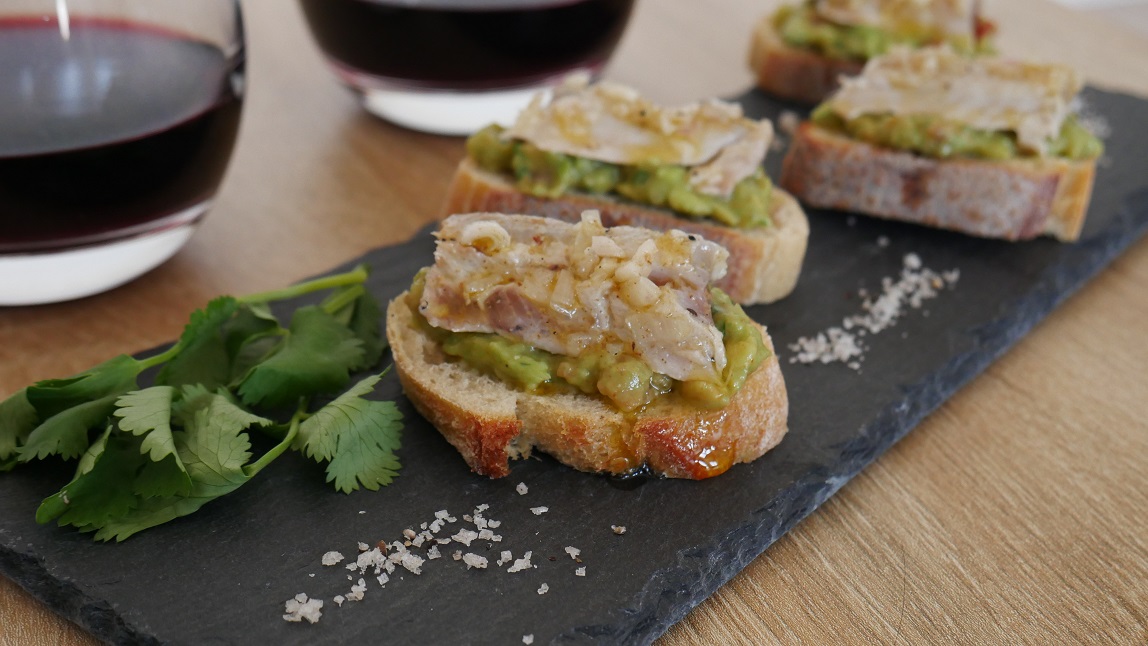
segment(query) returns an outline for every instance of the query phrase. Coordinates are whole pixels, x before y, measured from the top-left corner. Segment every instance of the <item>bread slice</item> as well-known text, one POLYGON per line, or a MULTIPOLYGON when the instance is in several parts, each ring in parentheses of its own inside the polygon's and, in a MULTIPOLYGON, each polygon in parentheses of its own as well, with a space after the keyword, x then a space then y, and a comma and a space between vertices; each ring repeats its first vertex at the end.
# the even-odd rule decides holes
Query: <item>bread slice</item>
POLYGON ((476 212, 518 213, 540 215, 577 223, 584 209, 597 209, 605 226, 638 226, 662 231, 676 229, 700 235, 725 247, 730 253, 728 273, 716 284, 736 302, 745 305, 777 301, 792 292, 799 276, 809 234, 808 221, 800 205, 792 196, 775 187, 773 191, 771 216, 774 226, 756 229, 737 229, 704 220, 685 218, 665 209, 598 195, 571 193, 556 199, 540 198, 521 192, 503 176, 482 169, 466 158, 458 167, 448 192, 443 215, 476 212))
POLYGON ((780 98, 811 105, 821 102, 838 87, 838 79, 842 76, 855 76, 864 68, 864 62, 827 57, 810 50, 791 46, 783 41, 773 25, 771 17, 767 16, 758 22, 752 34, 749 55, 749 67, 754 74, 759 88, 780 98))
POLYGON ((1057 158, 1025 158, 1002 161, 962 159, 940 160, 870 145, 805 121, 798 129, 784 160, 780 184, 806 204, 816 207, 849 211, 958 231, 976 236, 1014 240, 1030 239, 1040 235, 1051 235, 1065 242, 1079 238, 1091 194, 1096 161, 1076 161, 1057 158))
POLYGON ((403 390, 416 408, 457 449, 474 472, 495 478, 510 474, 509 459, 528 457, 535 448, 574 468, 585 471, 621 474, 645 464, 657 472, 673 478, 701 479, 718 475, 734 464, 754 460, 779 443, 787 430, 788 401, 782 374, 769 337, 761 327, 763 338, 771 353, 724 409, 708 412, 678 403, 655 403, 636 416, 629 418, 598 397, 566 394, 540 395, 520 392, 457 361, 448 361, 439 348, 415 323, 405 292, 388 305, 386 330, 403 390))

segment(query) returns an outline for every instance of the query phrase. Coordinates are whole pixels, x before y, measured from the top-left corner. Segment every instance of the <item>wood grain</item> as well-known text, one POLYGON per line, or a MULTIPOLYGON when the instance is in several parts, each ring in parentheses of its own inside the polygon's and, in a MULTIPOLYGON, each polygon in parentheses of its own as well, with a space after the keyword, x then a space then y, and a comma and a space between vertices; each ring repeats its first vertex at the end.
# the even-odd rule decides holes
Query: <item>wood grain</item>
MULTIPOLYGON (((893 449, 665 635, 662 643, 1148 643, 1148 353, 1148 242, 1141 241, 893 449)), ((435 216, 462 141, 410 132, 372 119, 328 75, 302 24, 297 5, 277 0, 246 0, 251 83, 236 156, 216 206, 190 245, 173 260, 131 285, 75 303, 0 310, 0 395, 39 379, 69 374, 116 353, 147 348, 176 336, 190 311, 216 295, 273 288, 319 272, 374 247, 405 239, 435 216)), ((641 3, 608 75, 666 102, 741 93, 751 82, 743 61, 751 23, 776 4, 754 0, 649 0, 641 3)), ((1148 39, 1042 0, 986 2, 1002 27, 1001 50, 1070 62, 1098 85, 1148 95, 1148 39)), ((0 645, 90 644, 92 637, 54 615, 8 580, 0 577, 0 645)))

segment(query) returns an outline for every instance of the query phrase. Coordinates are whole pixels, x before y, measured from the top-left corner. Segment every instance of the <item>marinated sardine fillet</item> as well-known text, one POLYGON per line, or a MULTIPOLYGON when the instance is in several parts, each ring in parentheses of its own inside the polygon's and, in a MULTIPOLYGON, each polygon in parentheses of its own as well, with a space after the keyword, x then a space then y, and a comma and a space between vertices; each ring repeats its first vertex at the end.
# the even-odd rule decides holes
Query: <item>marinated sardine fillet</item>
POLYGON ((679 380, 720 381, 726 361, 722 335, 713 324, 707 285, 725 275, 728 252, 720 245, 677 230, 662 233, 631 227, 604 228, 596 211, 586 211, 578 225, 551 219, 484 213, 456 215, 445 220, 439 231, 435 265, 428 271, 419 310, 432 326, 456 332, 496 333, 555 354, 575 357, 589 350, 631 354, 641 359, 654 371, 679 380))
POLYGON ((979 11, 978 0, 818 0, 814 5, 816 12, 827 20, 845 25, 862 25, 880 28, 890 32, 921 31, 943 36, 973 37, 976 17, 979 11))
POLYGON ((843 80, 841 89, 827 102, 833 111, 848 120, 867 114, 928 115, 947 118, 982 130, 1016 132, 1018 145, 1029 151, 1044 154, 1049 139, 1056 137, 1071 110, 1070 103, 1082 86, 1079 76, 1070 67, 987 57, 971 58, 960 56, 947 47, 934 47, 916 50, 898 49, 869 62, 860 76, 843 80))
POLYGON ((540 94, 520 114, 515 124, 504 133, 506 137, 523 140, 541 149, 610 163, 630 165, 654 162, 691 167, 691 184, 697 191, 727 197, 739 181, 753 174, 759 167, 774 135, 769 120, 757 121, 745 118, 739 105, 713 99, 678 107, 662 107, 645 100, 632 88, 604 81, 590 86, 585 77, 574 77, 558 88, 548 103, 540 94))

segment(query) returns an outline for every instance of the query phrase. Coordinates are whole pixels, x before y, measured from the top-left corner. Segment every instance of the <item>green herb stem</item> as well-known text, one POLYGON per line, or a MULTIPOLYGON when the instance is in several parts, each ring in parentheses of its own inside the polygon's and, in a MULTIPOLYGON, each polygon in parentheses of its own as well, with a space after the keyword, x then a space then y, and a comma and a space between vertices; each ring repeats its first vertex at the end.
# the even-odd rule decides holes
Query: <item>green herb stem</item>
POLYGON ((249 477, 253 477, 277 458, 290 447, 298 432, 305 415, 305 400, 300 405, 299 409, 290 421, 288 431, 282 441, 253 463, 244 467, 245 474, 249 477))
POLYGON ((328 276, 296 284, 286 288, 244 296, 237 299, 240 303, 261 303, 295 298, 316 291, 364 283, 368 275, 368 271, 365 265, 359 265, 354 269, 345 273, 328 276))
POLYGON ((175 357, 179 353, 182 348, 182 341, 174 344, 167 350, 159 354, 139 360, 140 371, 146 370, 153 367, 163 364, 175 357))
POLYGON ((334 314, 345 307, 349 305, 366 293, 366 289, 361 285, 357 285, 349 289, 337 292, 322 303, 322 309, 330 314, 334 314))

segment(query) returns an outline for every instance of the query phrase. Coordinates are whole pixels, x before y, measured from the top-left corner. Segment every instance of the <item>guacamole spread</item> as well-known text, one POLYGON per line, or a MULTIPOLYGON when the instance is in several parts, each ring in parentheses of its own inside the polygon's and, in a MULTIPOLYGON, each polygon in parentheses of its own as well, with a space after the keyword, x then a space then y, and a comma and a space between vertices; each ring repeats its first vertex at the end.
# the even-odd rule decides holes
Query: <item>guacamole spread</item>
MULTIPOLYGON (((811 119, 817 125, 874 145, 908 151, 934 158, 966 158, 996 160, 1005 160, 1035 156, 1035 152, 1025 150, 1019 147, 1014 133, 976 129, 955 121, 928 115, 864 115, 848 120, 842 118, 826 103, 812 112, 811 119)), ((1077 122, 1074 114, 1065 119, 1058 136, 1048 142, 1048 152, 1050 156, 1074 160, 1084 160, 1098 158, 1103 152, 1103 143, 1077 122)))
POLYGON ((710 288, 714 324, 722 332, 727 361, 720 383, 693 381, 679 381, 652 371, 644 362, 633 356, 592 349, 574 357, 556 355, 492 333, 452 332, 431 326, 417 311, 424 287, 425 270, 417 275, 406 299, 420 327, 437 341, 445 354, 463 361, 473 368, 526 392, 577 392, 603 396, 622 412, 636 412, 663 395, 678 396, 701 408, 718 409, 726 406, 752 373, 770 353, 753 323, 740 307, 718 288, 710 288))
POLYGON ((651 163, 631 166, 614 164, 542 150, 527 142, 502 138, 503 127, 492 125, 471 136, 467 143, 468 155, 484 170, 514 177, 517 189, 534 196, 552 198, 574 191, 596 194, 614 194, 640 203, 669 208, 691 217, 711 219, 731 227, 751 228, 770 226, 769 206, 772 184, 760 168, 752 175, 739 182, 728 199, 698 192, 689 185, 689 168, 677 165, 651 163))
POLYGON ((965 54, 991 53, 992 47, 985 39, 977 41, 970 37, 955 37, 943 38, 929 29, 915 29, 907 25, 905 29, 892 32, 872 26, 858 25, 843 25, 828 21, 818 15, 810 2, 795 6, 791 5, 782 6, 773 16, 773 25, 783 40, 790 46, 813 50, 827 57, 850 60, 864 61, 885 53, 894 45, 905 45, 916 47, 947 42, 955 51, 965 54))

